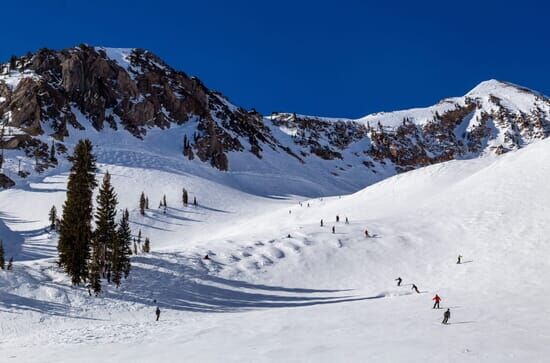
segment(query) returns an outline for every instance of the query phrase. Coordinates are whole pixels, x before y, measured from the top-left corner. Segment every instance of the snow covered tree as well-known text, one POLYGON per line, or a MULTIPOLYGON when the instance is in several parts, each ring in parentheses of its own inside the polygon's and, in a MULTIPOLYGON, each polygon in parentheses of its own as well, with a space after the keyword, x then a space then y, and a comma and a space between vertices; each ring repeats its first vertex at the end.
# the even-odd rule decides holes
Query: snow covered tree
POLYGON ((124 278, 127 278, 130 272, 131 266, 130 255, 132 255, 131 244, 132 243, 131 230, 129 224, 129 213, 127 209, 126 209, 123 214, 122 218, 119 224, 118 233, 118 239, 120 251, 120 268, 124 275, 124 278))
POLYGON ((93 190, 97 185, 95 177, 96 161, 92 151, 93 147, 90 140, 85 139, 79 141, 74 150, 74 154, 69 159, 72 165, 67 186, 67 198, 63 206, 62 218, 60 226, 60 232, 58 244, 59 263, 70 276, 73 284, 79 284, 87 278, 88 272, 88 261, 90 254, 90 246, 92 238, 92 232, 91 225, 93 208, 92 204, 93 190))
POLYGON ((150 251, 150 241, 148 237, 146 237, 145 240, 143 248, 143 252, 145 253, 149 253, 150 251))
POLYGON ((55 206, 56 205, 52 206, 49 213, 50 229, 52 231, 56 229, 57 219, 57 211, 55 206))
POLYGON ((99 263, 100 270, 104 273, 108 273, 109 266, 112 265, 113 254, 116 247, 117 239, 117 227, 116 218, 118 201, 117 196, 111 183, 111 178, 108 172, 105 175, 97 197, 97 209, 95 216, 96 229, 94 233, 93 256, 100 259, 93 263, 99 263))
POLYGON ((146 198, 144 192, 142 192, 140 198, 139 206, 141 215, 145 215, 146 203, 146 198))
POLYGON ((5 268, 5 256, 4 258, 5 253, 3 245, 3 241, 1 239, 0 241, 0 269, 4 270, 5 268))
POLYGON ((183 206, 186 207, 187 207, 188 203, 188 193, 186 189, 184 188, 183 187, 182 194, 182 198, 183 206))

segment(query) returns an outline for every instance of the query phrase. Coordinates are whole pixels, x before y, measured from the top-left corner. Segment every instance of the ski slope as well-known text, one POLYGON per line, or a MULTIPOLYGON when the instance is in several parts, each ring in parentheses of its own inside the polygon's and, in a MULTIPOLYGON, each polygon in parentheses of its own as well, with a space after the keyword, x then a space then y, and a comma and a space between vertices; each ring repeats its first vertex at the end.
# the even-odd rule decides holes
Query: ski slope
POLYGON ((131 228, 151 238, 153 252, 133 257, 133 272, 118 290, 109 285, 101 298, 89 297, 84 288, 71 287, 68 278, 55 267, 56 236, 45 230, 50 205, 62 206, 67 173, 63 167, 40 180, 0 193, 0 234, 7 248, 7 256, 16 256, 14 272, 0 271, 0 349, 2 361, 15 362, 374 362, 545 362, 550 352, 550 290, 545 278, 550 272, 548 242, 550 193, 546 184, 550 176, 550 140, 545 140, 502 156, 442 163, 393 177, 350 195, 308 199, 297 193, 280 198, 266 193, 282 179, 255 178, 243 189, 229 177, 209 178, 207 174, 187 173, 171 167, 171 154, 149 150, 147 159, 138 157, 131 145, 117 145, 108 150, 98 148, 100 172, 110 171, 122 208, 131 208, 131 228), (181 187, 198 197, 199 207, 181 207, 181 187), (151 210, 141 217, 136 208, 141 191, 149 195, 151 210), (436 293, 443 298, 440 310, 432 310, 432 298, 436 293), (155 208, 164 193, 168 196, 168 211, 155 208), (445 308, 451 308, 450 326, 440 324, 445 308), (154 310, 158 303, 162 311, 159 323, 154 321, 154 310), (404 279, 401 288, 394 284, 398 275, 404 279), (458 254, 464 255, 463 264, 455 264, 458 254), (411 284, 417 285, 422 293, 412 293, 411 284), (366 239, 365 227, 375 237, 366 239))

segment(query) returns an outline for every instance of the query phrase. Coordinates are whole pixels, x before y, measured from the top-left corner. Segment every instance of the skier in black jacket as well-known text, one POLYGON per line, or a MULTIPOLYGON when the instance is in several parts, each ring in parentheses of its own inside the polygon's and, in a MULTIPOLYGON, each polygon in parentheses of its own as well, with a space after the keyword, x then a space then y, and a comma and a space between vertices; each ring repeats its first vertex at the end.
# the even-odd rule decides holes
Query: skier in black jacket
POLYGON ((402 280, 399 276, 397 279, 394 280, 397 281, 397 286, 400 286, 402 282, 402 280))
POLYGON ((444 318, 442 322, 442 324, 448 324, 448 320, 450 319, 451 313, 450 314, 450 309, 447 309, 444 314, 444 318))

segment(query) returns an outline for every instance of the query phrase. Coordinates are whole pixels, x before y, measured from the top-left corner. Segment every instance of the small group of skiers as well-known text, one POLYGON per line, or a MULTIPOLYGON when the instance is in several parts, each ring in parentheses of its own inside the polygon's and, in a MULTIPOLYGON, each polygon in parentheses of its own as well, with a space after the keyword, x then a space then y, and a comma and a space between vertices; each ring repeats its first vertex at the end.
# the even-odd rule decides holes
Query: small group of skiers
MULTIPOLYGON (((442 299, 441 298, 437 293, 432 299, 434 302, 433 309, 440 309, 440 303, 442 299)), ((448 322, 451 315, 449 307, 444 313, 443 318, 442 324, 449 324, 448 322)), ((415 284, 412 284, 411 290, 413 290, 417 293, 420 294, 420 292, 418 288, 415 284)), ((394 280, 397 281, 397 287, 401 286, 402 280, 401 276, 394 280)), ((461 256, 459 256, 459 261, 460 261, 461 256)))

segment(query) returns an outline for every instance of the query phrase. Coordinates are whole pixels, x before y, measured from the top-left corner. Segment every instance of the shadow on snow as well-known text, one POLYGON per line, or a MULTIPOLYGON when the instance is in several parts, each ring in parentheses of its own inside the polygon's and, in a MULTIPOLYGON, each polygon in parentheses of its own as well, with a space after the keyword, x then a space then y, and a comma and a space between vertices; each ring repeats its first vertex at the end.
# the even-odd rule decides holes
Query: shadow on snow
POLYGON ((323 290, 296 288, 289 288, 256 284, 213 276, 204 271, 200 271, 182 262, 181 257, 170 254, 156 254, 152 256, 139 256, 132 259, 133 263, 132 272, 129 279, 124 281, 120 289, 110 289, 104 296, 113 299, 137 302, 146 305, 177 310, 199 312, 236 312, 254 309, 299 307, 326 304, 331 304, 363 300, 383 298, 383 295, 368 297, 361 297, 338 294, 350 290, 323 290))

